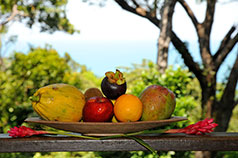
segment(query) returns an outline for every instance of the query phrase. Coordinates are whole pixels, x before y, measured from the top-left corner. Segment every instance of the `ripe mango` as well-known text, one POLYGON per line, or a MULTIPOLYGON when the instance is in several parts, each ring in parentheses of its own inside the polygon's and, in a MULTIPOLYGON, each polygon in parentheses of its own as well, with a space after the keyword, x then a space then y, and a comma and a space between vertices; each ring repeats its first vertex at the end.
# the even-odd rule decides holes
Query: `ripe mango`
POLYGON ((161 120, 170 118, 172 114, 174 111, 176 104, 176 99, 174 93, 170 90, 169 89, 159 85, 153 85, 149 86, 145 89, 142 92, 139 97, 141 101, 143 104, 143 111, 141 120, 144 121, 161 120))

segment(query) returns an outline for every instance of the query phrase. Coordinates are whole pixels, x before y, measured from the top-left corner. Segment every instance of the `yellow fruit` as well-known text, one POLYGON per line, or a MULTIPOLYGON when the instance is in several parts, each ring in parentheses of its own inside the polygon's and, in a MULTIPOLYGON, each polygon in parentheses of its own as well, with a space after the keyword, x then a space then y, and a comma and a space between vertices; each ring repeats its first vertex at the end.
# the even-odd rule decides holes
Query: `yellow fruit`
POLYGON ((123 94, 125 95, 121 95, 118 99, 117 97, 115 104, 114 105, 114 115, 115 115, 117 120, 123 122, 132 122, 137 121, 141 118, 142 112, 142 107, 143 109, 142 103, 139 98, 133 95, 129 94, 123 94))
POLYGON ((75 87, 67 84, 53 84, 41 88, 38 90, 36 92, 32 98, 32 105, 35 112, 44 119, 46 120, 53 121, 62 121, 73 122, 80 121, 82 117, 82 114, 83 108, 85 104, 85 98, 82 92, 75 87))
POLYGON ((113 104, 113 106, 116 100, 112 100, 111 98, 111 100, 113 104))
POLYGON ((113 116, 112 121, 113 123, 117 123, 118 122, 115 116, 113 116))

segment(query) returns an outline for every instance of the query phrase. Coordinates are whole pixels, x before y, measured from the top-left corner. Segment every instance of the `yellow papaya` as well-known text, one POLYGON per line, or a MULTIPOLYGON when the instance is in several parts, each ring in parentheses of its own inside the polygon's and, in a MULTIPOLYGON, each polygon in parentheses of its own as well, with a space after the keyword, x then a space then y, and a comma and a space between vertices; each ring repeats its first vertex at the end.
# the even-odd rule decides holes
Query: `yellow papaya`
POLYGON ((66 84, 52 84, 41 88, 37 90, 31 99, 32 101, 32 106, 35 112, 41 117, 46 120, 53 121, 74 122, 80 121, 82 117, 82 114, 83 108, 85 104, 85 98, 82 92, 74 86, 66 84))

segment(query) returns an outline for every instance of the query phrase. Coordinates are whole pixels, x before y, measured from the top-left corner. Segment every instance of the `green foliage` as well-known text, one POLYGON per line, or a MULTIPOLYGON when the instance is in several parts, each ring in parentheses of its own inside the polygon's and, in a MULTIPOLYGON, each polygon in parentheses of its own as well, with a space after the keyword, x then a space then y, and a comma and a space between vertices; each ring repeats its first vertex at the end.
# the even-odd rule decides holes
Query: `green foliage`
POLYGON ((199 102, 199 101, 194 99, 194 97, 190 96, 185 96, 176 99, 176 106, 175 110, 173 114, 173 116, 178 116, 187 117, 188 119, 188 121, 178 122, 173 126, 170 126, 170 128, 182 128, 190 124, 192 124, 198 121, 200 117, 201 109, 199 102))
POLYGON ((34 156, 34 153, 1 153, 0 156, 0 158, 29 158, 34 156))
POLYGON ((238 124, 237 123, 238 119, 237 115, 238 117, 238 106, 237 104, 233 111, 231 119, 229 124, 229 128, 228 128, 227 132, 238 132, 238 124))
MULTIPOLYGON (((73 26, 69 21, 66 16, 66 11, 65 7, 68 1, 66 0, 40 0, 35 1, 21 0, 0 0, 0 15, 4 15, 2 20, 6 19, 12 12, 14 5, 17 5, 17 8, 19 12, 18 17, 19 21, 24 23, 27 26, 31 28, 35 24, 40 24, 40 28, 42 32, 47 32, 52 33, 58 30, 60 31, 64 31, 68 33, 72 34, 76 31, 73 26)), ((6 29, 5 27, 5 31, 6 33, 6 29)))
POLYGON ((97 156, 99 156, 101 158, 127 158, 132 156, 134 154, 130 152, 120 151, 121 152, 115 151, 117 152, 95 152, 97 156))
POLYGON ((217 152, 219 153, 216 155, 216 158, 237 158, 238 152, 238 151, 225 151, 221 152, 217 152))
MULTIPOLYGON (((82 90, 82 88, 87 88, 82 82, 89 80, 92 81, 86 84, 89 87, 98 85, 98 81, 96 77, 91 77, 93 76, 92 72, 73 72, 71 67, 69 65, 73 63, 70 57, 66 55, 64 58, 60 57, 58 53, 53 49, 45 47, 47 48, 37 48, 33 49, 27 54, 16 52, 12 57, 8 59, 8 65, 5 69, 0 71, 0 117, 0 132, 6 132, 9 128, 17 125, 21 125, 26 118, 34 114, 31 105, 29 98, 31 96, 35 93, 37 89, 50 84, 59 83, 67 83, 73 85, 82 90), (80 79, 84 76, 84 80, 80 79)), ((77 65, 74 65, 74 69, 76 69, 77 65)))
POLYGON ((37 152, 37 154, 36 152, 33 158, 73 158, 71 157, 76 158, 101 158, 97 156, 96 155, 94 152, 59 152, 45 153, 41 153, 37 152))
POLYGON ((62 60, 54 50, 40 49, 35 49, 27 55, 20 53, 15 53, 13 57, 11 57, 10 61, 10 65, 2 73, 4 77, 1 78, 1 94, 0 98, 1 106, 1 117, 1 133, 4 129, 8 129, 11 127, 16 125, 20 125, 28 115, 28 114, 32 113, 31 104, 27 97, 32 96, 35 90, 47 84, 59 82, 63 76, 65 70, 69 71, 69 67, 67 67, 64 60, 62 60))
POLYGON ((147 151, 134 151, 130 153, 132 154, 131 158, 156 158, 156 155, 154 155, 151 153, 147 151))
POLYGON ((131 68, 125 68, 127 72, 125 75, 127 79, 129 92, 134 94, 138 96, 147 86, 155 84, 157 85, 161 85, 168 88, 175 93, 176 97, 178 98, 184 96, 191 92, 188 90, 188 86, 192 81, 192 74, 187 70, 185 70, 180 67, 178 67, 175 71, 172 66, 167 69, 165 73, 166 74, 160 74, 157 69, 157 65, 156 65, 151 61, 143 60, 142 64, 140 65, 134 65, 134 68, 130 69, 131 68))
POLYGON ((86 90, 88 88, 95 87, 100 88, 101 82, 102 79, 101 79, 96 76, 95 75, 92 71, 90 71, 85 67, 87 66, 81 66, 80 69, 81 69, 80 73, 81 77, 80 77, 83 84, 81 86, 83 90, 86 90))

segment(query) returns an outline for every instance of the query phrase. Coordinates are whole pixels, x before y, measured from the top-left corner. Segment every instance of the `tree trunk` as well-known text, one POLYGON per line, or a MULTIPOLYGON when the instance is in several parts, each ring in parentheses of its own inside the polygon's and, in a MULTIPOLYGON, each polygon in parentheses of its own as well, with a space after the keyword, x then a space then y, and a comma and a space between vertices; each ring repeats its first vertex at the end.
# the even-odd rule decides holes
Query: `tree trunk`
POLYGON ((213 113, 213 116, 215 119, 219 124, 219 126, 214 130, 219 131, 226 131, 228 128, 229 122, 232 115, 232 112, 235 107, 238 103, 238 100, 234 100, 236 99, 235 96, 236 87, 238 80, 238 50, 235 62, 232 68, 224 91, 222 96, 220 100, 216 105, 215 109, 213 113))
MULTIPOLYGON (((216 131, 220 132, 221 131, 225 132, 228 128, 231 116, 232 116, 232 112, 234 108, 234 105, 233 107, 221 108, 216 108, 216 112, 215 110, 214 115, 216 122, 220 123, 218 124, 220 125, 216 127, 215 131, 216 131)), ((217 106, 221 106, 221 103, 218 103, 217 106)), ((224 104, 233 104, 228 102, 227 102, 224 104)))
MULTIPOLYGON (((206 14, 205 18, 202 23, 198 21, 194 13, 185 0, 175 0, 179 2, 184 9, 191 21, 197 33, 199 44, 200 51, 200 55, 202 59, 202 64, 195 62, 184 42, 172 31, 170 35, 165 31, 170 29, 168 25, 169 24, 163 25, 164 18, 166 18, 165 14, 160 21, 151 11, 154 9, 154 5, 145 8, 146 5, 142 5, 139 0, 132 0, 130 4, 128 0, 115 0, 122 8, 137 15, 145 18, 152 22, 156 26, 161 30, 160 36, 158 43, 159 46, 158 51, 157 64, 161 67, 159 71, 164 69, 162 67, 166 67, 167 62, 163 64, 163 61, 167 61, 168 54, 162 52, 168 52, 168 45, 169 44, 165 45, 167 37, 169 38, 184 60, 185 64, 189 69, 195 75, 199 81, 202 91, 202 110, 203 108, 202 118, 207 117, 214 118, 216 123, 218 123, 218 127, 214 130, 223 132, 227 130, 232 113, 234 107, 238 104, 238 100, 235 95, 236 88, 238 80, 238 51, 236 59, 229 76, 224 90, 221 98, 216 99, 217 82, 216 77, 218 71, 220 67, 234 47, 238 42, 238 34, 236 26, 232 26, 225 36, 222 40, 218 49, 215 53, 211 53, 210 48, 210 39, 211 31, 214 19, 215 7, 217 0, 206 0, 206 14), (162 42, 160 42, 160 37, 162 42)), ((206 158, 215 157, 216 153, 207 151, 196 152, 198 158, 206 158)), ((172 21, 167 20, 168 24, 172 21)), ((167 15, 167 18, 171 17, 167 15)), ((154 1, 155 3, 158 1, 154 1)))
MULTIPOLYGON (((216 85, 215 81, 212 83, 208 81, 207 80, 207 85, 201 85, 202 91, 202 118, 212 118, 212 111, 216 110, 213 108, 216 106, 214 106, 216 102, 215 91, 216 93, 216 85)), ((212 79, 216 80, 216 78, 214 78, 212 79)))
POLYGON ((164 73, 167 68, 168 64, 168 52, 169 46, 171 39, 172 21, 172 17, 174 12, 174 8, 176 3, 176 1, 172 0, 165 0, 164 4, 161 10, 161 14, 160 33, 158 41, 158 47, 157 60, 156 62, 158 66, 158 69, 160 73, 164 73))

